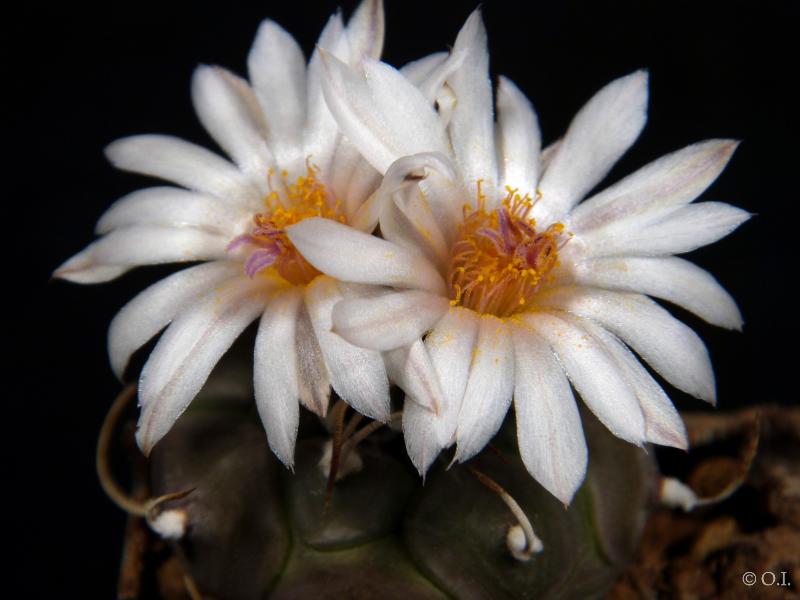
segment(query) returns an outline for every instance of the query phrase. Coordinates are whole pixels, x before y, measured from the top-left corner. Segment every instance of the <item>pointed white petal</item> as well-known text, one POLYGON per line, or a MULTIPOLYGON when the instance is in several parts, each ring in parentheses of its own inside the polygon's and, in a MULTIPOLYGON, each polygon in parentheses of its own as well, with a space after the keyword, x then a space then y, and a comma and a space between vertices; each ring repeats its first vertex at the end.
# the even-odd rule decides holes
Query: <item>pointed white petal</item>
POLYGON ((715 399, 715 384, 709 356, 704 344, 694 332, 646 296, 587 288, 562 287, 544 292, 537 299, 541 306, 564 310, 582 317, 593 319, 615 334, 631 347, 662 376, 674 386, 696 397, 713 403, 715 399))
MULTIPOLYGON (((442 94, 446 82, 463 64, 467 57, 468 53, 466 49, 451 52, 441 64, 438 64, 417 83, 415 84, 420 90, 424 97, 432 104, 438 101, 442 94)), ((442 114, 442 105, 437 107, 441 118, 442 114)), ((449 123, 449 118, 442 120, 446 123, 449 123)), ((404 71, 401 72, 408 78, 408 74, 404 71)))
POLYGON ((539 177, 541 137, 537 116, 530 102, 512 81, 500 76, 497 91, 497 111, 499 138, 498 153, 500 161, 500 189, 504 190, 506 186, 519 190, 521 195, 527 194, 532 198, 536 198, 536 189, 539 177))
POLYGON ((302 404, 320 417, 325 417, 329 403, 330 391, 330 375, 305 302, 299 307, 296 329, 296 347, 299 397, 302 404))
POLYGON ((240 225, 253 214, 241 207, 226 205, 213 197, 179 188, 169 187, 155 187, 135 191, 116 201, 101 217, 96 225, 95 232, 100 235, 108 233, 112 230, 137 225, 150 225, 175 228, 190 227, 202 229, 231 238, 235 236, 240 225))
POLYGON ((444 281, 434 267, 423 256, 376 237, 356 230, 332 220, 314 217, 306 219, 287 228, 287 233, 292 243, 311 264, 321 271, 343 281, 419 289, 442 295, 446 292, 444 281))
POLYGON ((265 138, 267 130, 265 121, 257 100, 248 84, 239 78, 219 67, 200 66, 195 71, 192 81, 192 98, 195 109, 204 127, 220 146, 239 166, 243 171, 255 177, 266 173, 270 167, 275 167, 274 158, 266 143, 265 138))
POLYGON ((526 313, 522 319, 547 341, 556 353, 571 382, 587 406, 614 435, 634 444, 641 445, 646 439, 644 417, 636 397, 625 380, 612 356, 582 329, 565 320, 544 312, 526 313))
MULTIPOLYGON (((441 153, 421 153, 399 158, 386 171, 380 186, 374 195, 360 207, 353 220, 352 226, 366 232, 372 231, 377 224, 383 210, 392 200, 396 193, 410 186, 415 185, 429 177, 432 173, 437 173, 447 180, 453 182, 457 180, 457 175, 449 159, 441 153)), ((456 203, 453 198, 441 194, 433 196, 434 204, 426 196, 425 203, 437 222, 437 228, 445 215, 454 220, 458 218, 457 211, 452 208, 456 203), (445 203, 447 207, 437 206, 437 203, 445 203)))
POLYGON ((239 262, 221 261, 214 261, 182 270, 152 285, 140 293, 117 313, 111 322, 108 334, 108 348, 111 365, 117 377, 121 378, 132 354, 165 327, 181 312, 195 303, 209 291, 215 288, 225 281, 242 273, 242 266, 239 262))
POLYGON ((347 60, 349 51, 341 14, 339 11, 330 17, 317 42, 317 46, 312 54, 307 71, 307 117, 304 135, 305 145, 305 154, 320 170, 322 174, 328 173, 331 160, 341 136, 337 125, 324 100, 322 90, 322 61, 320 49, 324 49, 342 60, 347 60))
POLYGON ((110 281, 122 275, 131 268, 127 266, 99 265, 94 265, 89 268, 81 269, 76 269, 71 272, 64 268, 69 264, 65 263, 52 273, 52 277, 59 278, 75 283, 86 284, 100 283, 110 281))
POLYGON ((467 202, 474 203, 478 197, 478 181, 482 180, 481 193, 486 196, 487 208, 493 208, 497 198, 497 169, 494 139, 494 126, 492 88, 489 78, 489 58, 486 32, 479 9, 470 15, 458 35, 453 48, 454 53, 466 52, 463 65, 449 78, 448 82, 457 100, 449 125, 449 129, 454 151, 468 188, 469 196, 467 202))
POLYGON ((436 97, 435 104, 438 113, 443 126, 449 127, 455 107, 457 103, 457 99, 451 88, 447 85, 443 85, 439 90, 436 97))
POLYGON ((382 53, 384 39, 385 23, 383 4, 382 0, 363 0, 347 23, 346 31, 350 53, 350 64, 357 64, 365 58, 378 59, 382 53))
POLYGON ((358 210, 378 188, 382 179, 380 174, 361 156, 353 170, 344 195, 346 215, 348 220, 353 218, 358 210))
POLYGON ((443 402, 443 394, 435 368, 422 339, 417 339, 410 345, 385 353, 384 357, 390 379, 405 391, 408 399, 412 402, 420 405, 431 413, 438 414, 443 402))
POLYGON ((134 226, 115 230, 89 245, 84 250, 70 258, 54 272, 52 276, 79 283, 99 283, 113 278, 136 266, 188 261, 225 259, 225 249, 228 242, 228 238, 193 228, 171 228, 151 226, 134 226))
POLYGON ((586 260, 574 266, 570 274, 571 281, 580 285, 645 294, 669 301, 695 314, 712 324, 730 329, 740 330, 743 323, 742 317, 733 298, 716 280, 710 273, 683 259, 675 257, 613 257, 586 260))
POLYGON ((450 147, 444 130, 430 102, 419 89, 410 84, 397 70, 385 63, 374 61, 366 61, 363 66, 366 82, 376 109, 382 118, 385 129, 395 141, 395 147, 401 149, 403 155, 425 152, 435 152, 446 153, 450 147))
POLYGON ((441 447, 449 446, 452 442, 455 434, 464 394, 469 376, 472 359, 478 332, 479 317, 472 311, 455 306, 439 321, 434 329, 425 339, 425 345, 438 376, 443 395, 443 401, 438 415, 435 419, 435 428, 438 441, 441 447))
POLYGON ((166 180, 193 190, 210 194, 227 203, 249 206, 257 206, 261 195, 257 187, 250 183, 235 166, 217 155, 201 147, 171 136, 150 134, 123 138, 111 143, 105 150, 106 156, 117 168, 166 180))
POLYGON ((645 418, 645 429, 648 442, 679 448, 684 450, 688 448, 688 440, 685 426, 680 416, 665 392, 648 373, 635 356, 614 335, 585 318, 580 325, 613 356, 637 398, 645 418))
POLYGON ((666 210, 673 209, 693 201, 714 181, 726 166, 739 142, 721 139, 697 143, 662 157, 642 168, 587 200, 575 208, 569 218, 568 229, 576 234, 610 225, 617 225, 622 221, 646 222, 649 215, 661 215, 666 210))
POLYGON ((511 335, 507 323, 495 317, 482 315, 480 319, 477 339, 469 371, 469 378, 458 418, 456 459, 463 462, 480 452, 498 431, 505 417, 511 402, 514 388, 514 356, 511 335))
POLYGON ((447 52, 437 52, 424 56, 423 58, 412 61, 400 68, 400 72, 414 85, 418 87, 424 81, 433 73, 436 68, 441 66, 447 59, 450 54, 447 52))
POLYGON ((288 170, 291 177, 305 172, 305 160, 302 135, 305 118, 306 86, 306 65, 302 51, 292 36, 273 21, 265 20, 260 26, 248 58, 248 73, 268 126, 269 144, 280 168, 288 170))
POLYGON ((518 443, 522 459, 528 470, 547 490, 565 504, 569 503, 585 477, 588 453, 579 413, 568 381, 550 346, 529 328, 512 323, 511 327, 515 356, 515 379, 514 400, 516 416, 518 443))
POLYGON ((634 223, 617 228, 592 231, 581 236, 589 255, 598 257, 629 254, 654 256, 685 253, 714 242, 726 236, 751 217, 751 213, 725 203, 713 202, 703 202, 682 207, 671 212, 659 220, 643 225, 634 223))
POLYGON ((153 447, 168 431, 202 387, 214 366, 238 336, 263 311, 264 299, 248 280, 239 284, 213 290, 202 300, 179 316, 164 333, 143 368, 139 385, 139 396, 142 409, 136 435, 138 444, 146 456, 153 447))
POLYGON ((355 216, 353 226, 366 232, 373 230, 379 216, 383 238, 408 249, 423 253, 441 270, 445 269, 449 258, 449 243, 444 231, 448 231, 460 220, 453 197, 447 195, 447 190, 436 190, 436 194, 426 193, 419 184, 431 175, 440 175, 424 189, 430 191, 431 187, 457 187, 448 183, 458 179, 448 159, 439 153, 421 153, 399 159, 392 164, 384 177, 379 189, 361 208, 355 216), (452 218, 450 224, 445 221, 452 218))
POLYGON ((444 297, 417 290, 393 292, 380 296, 369 298, 354 298, 340 302, 333 310, 333 331, 351 343, 364 348, 382 351, 387 351, 409 345, 419 338, 434 325, 448 310, 450 306, 449 301, 444 297))
POLYGON ((342 139, 337 146, 333 158, 328 176, 329 184, 334 197, 341 199, 344 203, 345 210, 349 212, 352 208, 349 200, 346 196, 347 187, 352 176, 358 164, 362 159, 358 149, 348 140, 342 139))
POLYGON ((597 184, 603 179, 617 161, 636 140, 646 121, 648 80, 647 71, 638 71, 610 83, 596 93, 576 115, 558 149, 542 177, 539 186, 542 196, 535 208, 533 216, 543 224, 560 220, 597 184))
POLYGON ((392 162, 401 156, 423 152, 448 152, 448 142, 442 125, 434 109, 420 91, 405 79, 402 74, 386 64, 368 61, 363 65, 364 73, 358 73, 331 55, 323 53, 323 61, 326 68, 323 80, 323 91, 329 108, 343 132, 365 157, 379 172, 384 173, 392 162))
POLYGON ((412 252, 422 254, 442 273, 446 272, 450 258, 448 245, 425 196, 417 185, 412 184, 398 190, 383 208, 380 221, 380 230, 383 238, 412 252))
POLYGON ((431 170, 426 178, 417 183, 428 206, 434 214, 436 221, 448 247, 455 243, 458 233, 458 228, 463 218, 463 199, 468 196, 462 181, 458 177, 454 182, 442 173, 431 170))
POLYGON ((330 377, 332 386, 339 396, 359 412, 373 419, 385 421, 389 418, 389 387, 384 362, 379 352, 368 350, 354 346, 332 332, 332 313, 334 305, 346 297, 335 280, 321 275, 306 287, 305 301, 330 377))
POLYGON ((408 455, 422 477, 423 477, 442 449, 442 445, 438 440, 436 425, 430 411, 406 397, 403 409, 402 421, 403 435, 408 455))
POLYGON ((563 138, 561 138, 550 144, 541 151, 540 156, 540 168, 539 166, 540 180, 542 175, 547 169, 552 159, 556 154, 561 145, 563 138))
POLYGON ((267 435, 269 446, 279 459, 290 469, 294 463, 294 451, 299 421, 297 356, 295 352, 297 312, 302 299, 302 293, 295 287, 274 298, 268 305, 261 318, 255 343, 254 386, 256 405, 267 435))

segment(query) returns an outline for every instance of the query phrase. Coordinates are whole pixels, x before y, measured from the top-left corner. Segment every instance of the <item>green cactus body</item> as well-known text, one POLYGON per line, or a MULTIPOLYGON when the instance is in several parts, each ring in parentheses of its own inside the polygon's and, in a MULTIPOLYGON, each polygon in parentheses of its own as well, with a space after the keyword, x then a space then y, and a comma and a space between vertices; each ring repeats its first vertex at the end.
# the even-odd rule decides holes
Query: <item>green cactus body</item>
POLYGON ((586 480, 570 506, 566 508, 531 477, 516 453, 513 423, 507 423, 490 448, 466 465, 437 464, 423 483, 406 460, 398 433, 384 429, 355 448, 363 468, 338 480, 326 508, 326 477, 319 464, 326 438, 324 429, 302 423, 294 472, 285 469, 271 454, 257 416, 238 409, 218 376, 151 455, 152 488, 155 495, 192 488, 192 493, 165 506, 186 511, 188 528, 180 543, 185 566, 204 597, 224 599, 275 598, 514 598, 593 598, 605 594, 633 552, 652 500, 656 472, 650 457, 640 449, 616 439, 589 415, 583 415, 591 458, 586 480), (545 548, 525 563, 513 558, 506 545, 506 533, 517 521, 501 498, 472 475, 470 465, 490 476, 514 497, 530 519, 545 548))

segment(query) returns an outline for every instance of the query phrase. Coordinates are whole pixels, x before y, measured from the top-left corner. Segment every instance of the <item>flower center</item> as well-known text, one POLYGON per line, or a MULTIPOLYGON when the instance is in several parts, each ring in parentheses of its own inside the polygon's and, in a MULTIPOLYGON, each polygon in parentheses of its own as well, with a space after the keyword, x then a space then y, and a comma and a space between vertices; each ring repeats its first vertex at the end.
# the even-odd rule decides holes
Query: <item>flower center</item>
POLYGON ((264 198, 265 210, 254 215, 251 232, 234 238, 228 246, 229 251, 246 244, 251 250, 245 262, 245 272, 252 278, 259 274, 268 275, 277 275, 293 285, 306 285, 320 274, 296 249, 286 234, 286 227, 310 217, 323 217, 346 223, 346 218, 338 212, 339 202, 332 207, 324 185, 317 179, 314 167, 309 165, 305 176, 299 176, 294 183, 286 181, 287 173, 281 173, 282 185, 280 191, 272 189, 272 172, 270 172, 270 193, 264 198))
POLYGON ((483 197, 479 192, 478 209, 468 213, 466 208, 463 222, 460 226, 458 238, 452 249, 448 272, 448 282, 452 306, 465 306, 479 313, 506 317, 526 309, 541 284, 558 262, 558 251, 569 238, 562 223, 554 223, 540 233, 536 230, 535 221, 528 216, 535 202, 527 195, 519 196, 518 190, 507 187, 507 194, 500 207, 491 211, 485 211, 483 197))

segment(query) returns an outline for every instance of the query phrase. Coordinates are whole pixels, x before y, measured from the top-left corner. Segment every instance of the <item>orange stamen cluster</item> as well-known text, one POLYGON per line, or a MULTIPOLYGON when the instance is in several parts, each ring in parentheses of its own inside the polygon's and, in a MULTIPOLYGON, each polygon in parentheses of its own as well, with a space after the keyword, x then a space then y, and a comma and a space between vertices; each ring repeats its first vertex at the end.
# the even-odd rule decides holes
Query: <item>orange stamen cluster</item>
POLYGON ((304 285, 309 283, 320 274, 296 249, 286 234, 286 227, 310 217, 323 217, 343 222, 347 220, 339 211, 340 203, 331 201, 324 185, 317 179, 314 167, 308 165, 306 176, 299 176, 294 183, 286 181, 288 175, 285 171, 281 173, 281 183, 277 190, 273 186, 273 173, 270 171, 269 186, 271 190, 264 200, 265 211, 253 216, 254 226, 250 233, 235 239, 228 248, 245 243, 253 248, 245 266, 247 273, 252 277, 257 274, 278 275, 291 284, 304 285))
POLYGON ((448 277, 451 305, 472 309, 479 313, 507 317, 527 309, 541 284, 558 262, 558 251, 568 238, 561 223, 553 224, 543 231, 537 233, 534 220, 528 216, 535 202, 527 195, 521 196, 516 189, 507 188, 507 195, 497 209, 489 211, 485 210, 485 200, 478 185, 478 208, 465 207, 458 238, 452 249, 448 277))

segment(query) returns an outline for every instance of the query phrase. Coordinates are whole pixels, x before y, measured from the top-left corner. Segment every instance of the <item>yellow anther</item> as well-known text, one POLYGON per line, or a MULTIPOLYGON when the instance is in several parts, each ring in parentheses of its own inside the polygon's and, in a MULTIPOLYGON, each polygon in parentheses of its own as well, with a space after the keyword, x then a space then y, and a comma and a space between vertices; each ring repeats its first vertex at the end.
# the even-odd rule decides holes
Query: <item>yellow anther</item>
POLYGON ((287 227, 310 217, 323 217, 346 223, 346 217, 340 213, 341 201, 330 199, 326 187, 316 178, 316 168, 307 160, 307 173, 298 177, 294 182, 287 182, 288 173, 285 169, 280 172, 281 186, 273 187, 274 168, 267 171, 269 191, 263 199, 265 211, 254 216, 255 228, 250 236, 256 246, 278 247, 278 255, 271 268, 260 271, 259 275, 279 276, 290 283, 297 285, 306 284, 319 275, 318 271, 299 254, 285 233, 287 227))
POLYGON ((481 180, 477 180, 478 208, 464 208, 464 218, 451 254, 448 279, 451 295, 450 305, 460 305, 478 312, 503 317, 509 317, 531 304, 541 281, 558 263, 557 252, 569 238, 563 235, 564 226, 558 223, 538 233, 535 229, 535 222, 529 214, 534 204, 528 193, 521 195, 518 189, 506 186, 506 196, 497 210, 487 210, 481 180), (485 235, 487 229, 495 232, 494 236, 485 235), (498 236, 503 239, 502 243, 497 243, 498 236), (501 210, 504 214, 501 226, 501 210))

